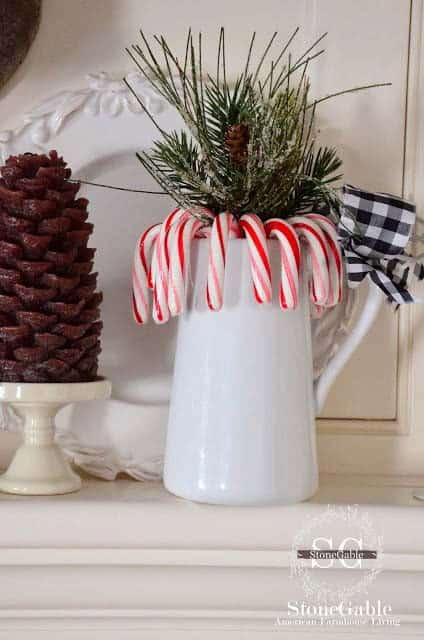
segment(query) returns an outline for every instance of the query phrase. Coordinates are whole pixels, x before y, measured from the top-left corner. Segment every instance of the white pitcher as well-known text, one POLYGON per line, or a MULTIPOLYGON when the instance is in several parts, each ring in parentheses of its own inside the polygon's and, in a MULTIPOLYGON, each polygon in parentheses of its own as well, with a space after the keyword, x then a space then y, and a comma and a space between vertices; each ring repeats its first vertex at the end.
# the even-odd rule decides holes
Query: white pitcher
POLYGON ((175 365, 165 457, 164 484, 170 492, 190 500, 223 505, 254 505, 299 502, 313 495, 318 487, 318 472, 315 427, 315 413, 321 409, 331 384, 373 322, 381 303, 381 293, 371 286, 361 315, 349 336, 314 387, 313 381, 309 294, 306 279, 307 265, 303 269, 299 307, 295 310, 280 310, 278 292, 281 265, 278 243, 274 240, 268 241, 273 280, 273 303, 258 305, 253 296, 247 240, 229 240, 226 265, 223 308, 216 313, 208 309, 205 298, 208 252, 208 240, 198 240, 193 243, 191 262, 192 282, 188 288, 186 311, 179 319, 175 365))

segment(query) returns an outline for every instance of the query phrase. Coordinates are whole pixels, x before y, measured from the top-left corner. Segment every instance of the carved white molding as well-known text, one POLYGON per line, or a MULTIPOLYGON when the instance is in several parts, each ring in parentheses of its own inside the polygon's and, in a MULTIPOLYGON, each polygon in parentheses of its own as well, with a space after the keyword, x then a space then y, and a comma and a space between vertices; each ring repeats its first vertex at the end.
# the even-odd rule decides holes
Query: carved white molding
MULTIPOLYGON (((126 111, 134 114, 143 113, 143 109, 122 78, 118 79, 105 72, 86 74, 87 87, 82 89, 61 91, 41 103, 23 116, 23 124, 14 130, 5 130, 0 133, 0 155, 3 163, 11 153, 23 152, 17 146, 22 138, 29 138, 35 147, 44 150, 46 144, 52 140, 77 112, 82 112, 86 115, 92 116, 103 115, 114 118, 126 111)), ((140 72, 132 71, 125 75, 125 79, 133 89, 146 108, 154 115, 160 113, 167 105, 166 101, 154 90, 152 86, 140 72)))

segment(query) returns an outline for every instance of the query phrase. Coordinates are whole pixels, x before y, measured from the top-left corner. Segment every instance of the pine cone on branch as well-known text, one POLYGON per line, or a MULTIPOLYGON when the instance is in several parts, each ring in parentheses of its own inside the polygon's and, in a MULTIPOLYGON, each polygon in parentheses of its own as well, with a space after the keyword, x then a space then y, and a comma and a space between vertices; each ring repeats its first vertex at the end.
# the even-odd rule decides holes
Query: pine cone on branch
POLYGON ((241 123, 240 124, 232 125, 227 130, 225 138, 225 145, 229 153, 232 162, 237 165, 244 165, 247 161, 249 138, 250 138, 248 125, 241 123))
POLYGON ((9 157, 0 171, 0 297, 0 380, 6 382, 67 382, 90 381, 96 379, 102 324, 99 320, 102 295, 96 292, 97 274, 93 272, 94 249, 86 247, 94 226, 88 222, 87 199, 76 197, 80 184, 69 182, 71 171, 55 150, 46 155, 27 154, 9 157))

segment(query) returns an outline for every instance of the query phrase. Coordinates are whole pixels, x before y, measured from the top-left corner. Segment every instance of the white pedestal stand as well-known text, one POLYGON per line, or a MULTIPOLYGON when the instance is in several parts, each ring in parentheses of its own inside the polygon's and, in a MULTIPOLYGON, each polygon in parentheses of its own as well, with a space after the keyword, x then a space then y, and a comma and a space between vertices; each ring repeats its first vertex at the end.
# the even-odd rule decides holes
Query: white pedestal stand
POLYGON ((82 383, 0 383, 0 402, 8 402, 25 419, 23 444, 19 447, 8 469, 0 478, 0 491, 25 495, 48 495, 69 493, 79 490, 81 486, 81 479, 72 469, 61 450, 54 441, 55 425, 55 416, 60 409, 69 403, 105 399, 109 397, 111 392, 111 385, 108 380, 100 379, 94 382, 82 383))

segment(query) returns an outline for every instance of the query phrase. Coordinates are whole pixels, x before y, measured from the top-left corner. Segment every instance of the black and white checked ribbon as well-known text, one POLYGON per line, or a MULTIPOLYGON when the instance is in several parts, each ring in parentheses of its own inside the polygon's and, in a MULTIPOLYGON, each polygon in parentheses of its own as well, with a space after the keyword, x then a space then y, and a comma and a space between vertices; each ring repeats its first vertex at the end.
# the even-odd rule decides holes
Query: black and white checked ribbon
POLYGON ((343 204, 338 228, 339 238, 344 252, 349 286, 354 288, 360 284, 367 275, 385 294, 390 302, 396 305, 414 302, 414 298, 407 289, 412 279, 424 280, 424 266, 405 252, 416 220, 415 205, 390 194, 369 192, 347 184, 343 188, 343 204))

